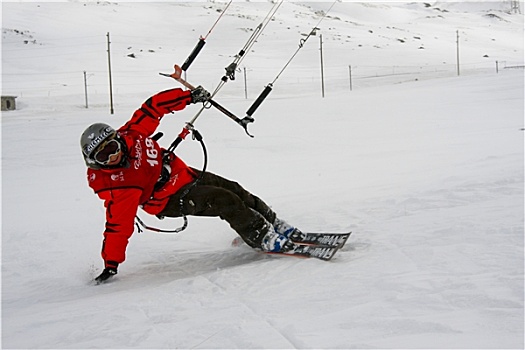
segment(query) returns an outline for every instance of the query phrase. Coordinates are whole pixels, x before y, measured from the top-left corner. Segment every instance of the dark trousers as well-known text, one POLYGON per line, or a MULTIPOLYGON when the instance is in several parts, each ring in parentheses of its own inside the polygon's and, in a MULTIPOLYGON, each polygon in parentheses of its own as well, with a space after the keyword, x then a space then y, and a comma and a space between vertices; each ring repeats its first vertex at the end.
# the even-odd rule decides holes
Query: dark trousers
MULTIPOLYGON (((254 248, 258 248, 269 227, 269 223, 274 222, 276 215, 266 203, 246 190, 236 182, 224 178, 206 171, 203 176, 194 186, 190 185, 185 186, 170 198, 166 206, 159 216, 178 217, 185 215, 216 217, 226 220, 235 231, 242 237, 245 242, 254 248)), ((200 171, 193 169, 200 176, 200 171)))

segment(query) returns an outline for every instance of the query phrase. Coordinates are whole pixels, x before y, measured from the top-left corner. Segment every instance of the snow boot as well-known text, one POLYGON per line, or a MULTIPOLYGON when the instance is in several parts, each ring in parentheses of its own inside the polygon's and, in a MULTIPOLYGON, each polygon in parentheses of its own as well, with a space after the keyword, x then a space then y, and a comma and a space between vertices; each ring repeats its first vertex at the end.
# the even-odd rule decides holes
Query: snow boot
POLYGON ((261 245, 261 249, 266 252, 270 252, 274 253, 279 252, 286 252, 294 248, 294 244, 285 236, 274 231, 274 230, 271 226, 262 240, 261 245))
POLYGON ((283 220, 276 217, 273 223, 274 230, 279 234, 280 234, 293 241, 301 241, 305 239, 306 238, 306 234, 305 234, 298 229, 292 226, 283 220))

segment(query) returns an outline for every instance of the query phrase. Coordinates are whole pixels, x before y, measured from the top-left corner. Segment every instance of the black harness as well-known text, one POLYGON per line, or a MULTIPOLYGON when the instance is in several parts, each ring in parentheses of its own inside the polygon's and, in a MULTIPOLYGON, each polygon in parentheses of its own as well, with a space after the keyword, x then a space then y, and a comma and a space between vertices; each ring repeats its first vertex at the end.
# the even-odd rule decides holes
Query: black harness
POLYGON ((175 156, 172 152, 165 150, 163 150, 162 165, 161 172, 159 178, 154 187, 154 191, 158 191, 160 189, 167 183, 170 178, 171 174, 171 162, 174 158, 175 156))

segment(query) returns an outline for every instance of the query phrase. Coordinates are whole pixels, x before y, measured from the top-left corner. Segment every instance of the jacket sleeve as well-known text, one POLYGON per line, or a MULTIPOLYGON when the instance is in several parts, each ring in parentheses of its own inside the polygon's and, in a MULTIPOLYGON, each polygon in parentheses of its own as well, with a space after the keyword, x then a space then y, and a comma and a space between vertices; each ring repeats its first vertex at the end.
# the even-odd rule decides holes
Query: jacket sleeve
POLYGON ((147 137, 153 134, 158 126, 162 117, 167 114, 173 111, 178 111, 184 109, 187 105, 191 103, 191 92, 188 90, 183 90, 179 88, 172 89, 160 92, 146 100, 139 109, 135 111, 132 117, 119 131, 127 131, 134 130, 147 137))
POLYGON ((101 255, 105 263, 105 267, 116 267, 125 260, 125 253, 128 242, 134 230, 134 219, 138 209, 141 192, 139 189, 130 188, 126 189, 108 190, 97 193, 104 201, 104 205, 106 208, 106 221, 104 234, 104 238, 101 255))

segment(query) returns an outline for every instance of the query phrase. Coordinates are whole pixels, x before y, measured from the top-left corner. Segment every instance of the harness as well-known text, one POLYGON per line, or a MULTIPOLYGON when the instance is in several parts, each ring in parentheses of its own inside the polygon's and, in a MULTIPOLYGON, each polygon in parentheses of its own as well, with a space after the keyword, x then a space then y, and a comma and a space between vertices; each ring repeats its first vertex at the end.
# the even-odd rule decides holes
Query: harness
POLYGON ((175 154, 174 153, 167 150, 163 150, 162 165, 161 172, 159 178, 156 183, 154 187, 154 192, 159 190, 167 183, 170 178, 171 174, 171 163, 175 156, 175 154))

